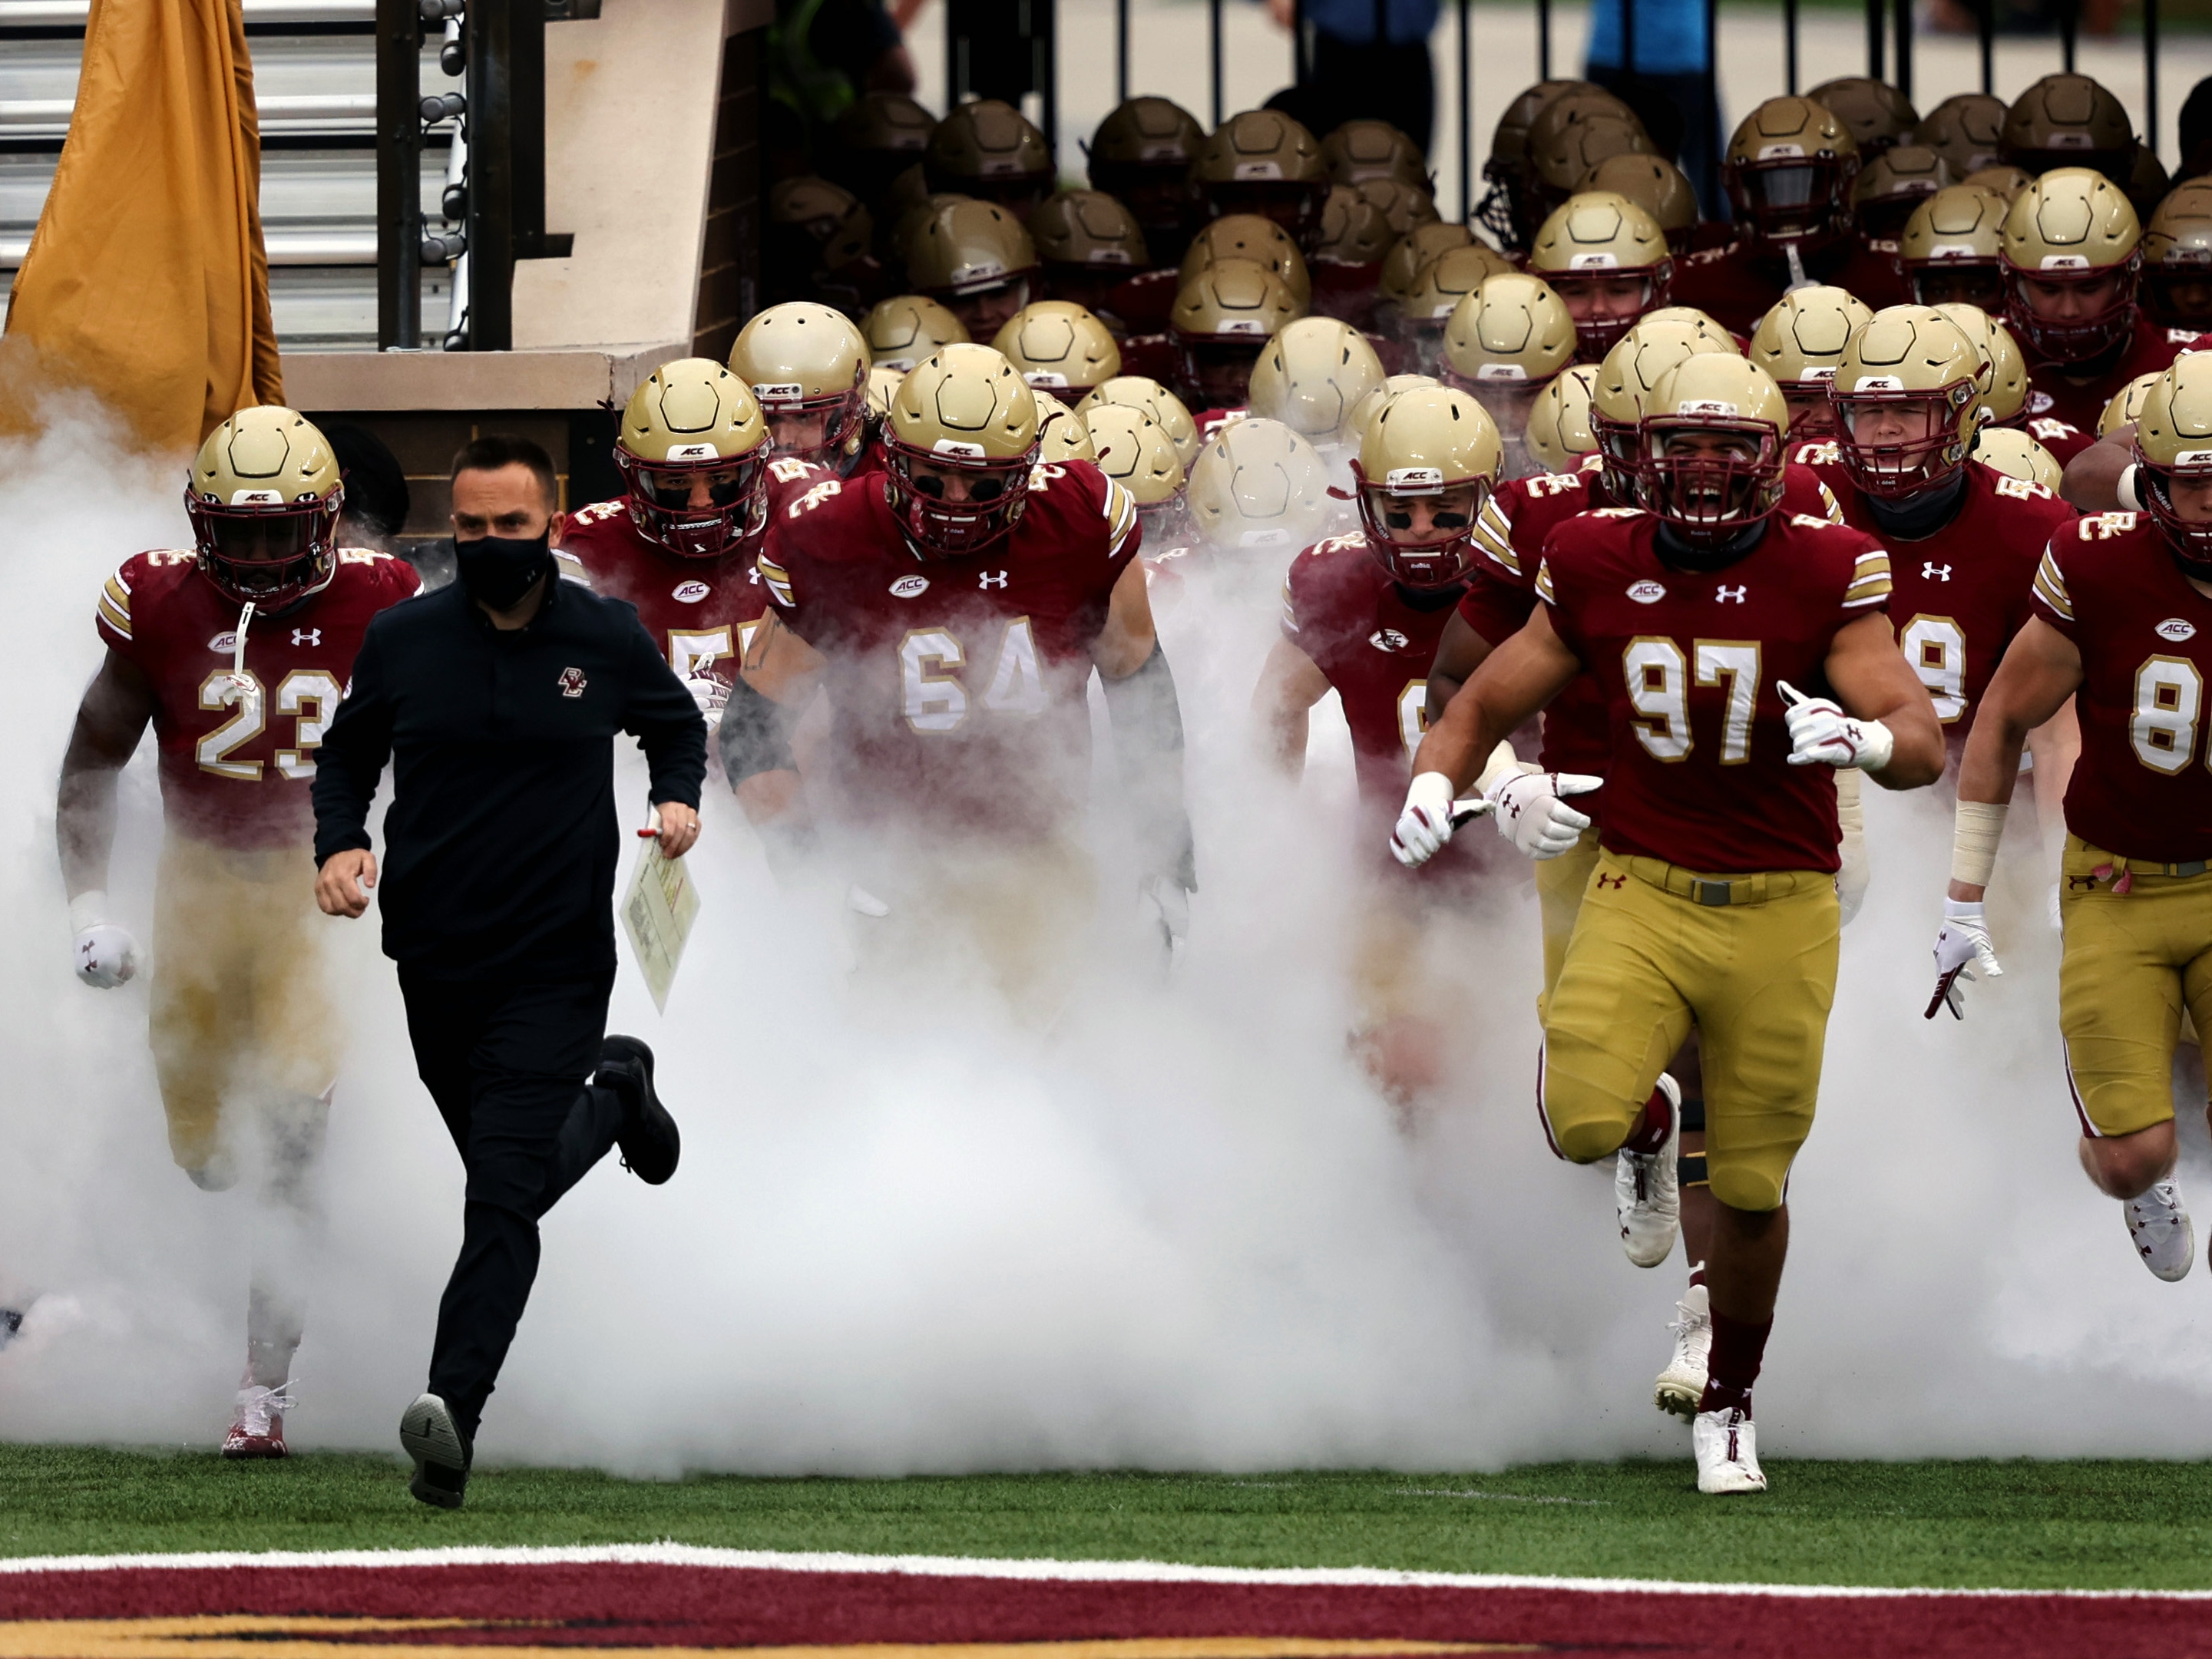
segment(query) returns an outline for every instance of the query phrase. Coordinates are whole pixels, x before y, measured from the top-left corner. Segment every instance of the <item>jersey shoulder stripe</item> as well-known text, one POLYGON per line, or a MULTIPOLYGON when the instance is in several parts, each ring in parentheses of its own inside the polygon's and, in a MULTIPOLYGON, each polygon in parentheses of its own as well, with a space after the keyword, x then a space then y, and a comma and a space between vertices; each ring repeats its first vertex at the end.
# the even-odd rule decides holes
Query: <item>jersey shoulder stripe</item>
POLYGON ((2033 580, 2032 590, 2033 596, 2062 621, 2071 624, 2075 619, 2070 595, 2057 559, 2055 544, 2045 548, 2033 580))
POLYGON ((1517 556, 1511 544, 1512 520, 1501 505, 1498 495, 1494 491, 1487 496, 1478 516, 1472 538, 1479 549, 1503 568, 1517 578, 1523 574, 1517 556))
POLYGON ((1844 609, 1859 608, 1884 600, 1891 594, 1893 586, 1890 558, 1886 551, 1870 551, 1858 555, 1842 602, 1844 609))
POLYGON ((132 638, 130 609, 130 588, 124 571, 119 568, 106 582, 100 597, 98 612, 100 620, 127 642, 132 638))
POLYGON ((556 572, 560 579, 589 590, 592 586, 591 580, 581 562, 573 554, 562 550, 555 550, 552 556, 556 572))
POLYGON ((789 575, 785 568, 771 560, 765 553, 756 559, 756 569, 778 607, 787 610, 794 608, 795 601, 789 575))
POLYGON ((1547 605, 1556 605, 1549 558, 1540 561, 1533 590, 1540 600, 1547 605))
POLYGON ((1115 479, 1105 477, 1104 515, 1108 526, 1108 555, 1109 559, 1120 557, 1126 552, 1138 529, 1139 522, 1133 495, 1115 479))
POLYGON ((1816 487, 1822 502, 1826 521, 1838 526, 1844 525, 1845 520, 1840 502, 1825 481, 1816 480, 1816 487))

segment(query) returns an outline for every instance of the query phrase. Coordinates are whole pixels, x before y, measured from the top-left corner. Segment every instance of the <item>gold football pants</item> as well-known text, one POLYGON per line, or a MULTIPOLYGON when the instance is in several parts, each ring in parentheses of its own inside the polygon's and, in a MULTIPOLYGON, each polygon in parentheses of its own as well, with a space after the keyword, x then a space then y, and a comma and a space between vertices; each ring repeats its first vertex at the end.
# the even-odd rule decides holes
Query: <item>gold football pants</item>
POLYGON ((224 1103, 254 1111, 278 1133, 320 1139, 319 1106, 333 1083, 341 1040, 325 982, 318 930, 325 923, 313 898, 311 863, 299 847, 240 852, 173 836, 166 841, 158 870, 153 934, 154 968, 149 994, 149 1038, 167 1117, 173 1158, 185 1170, 206 1175, 228 1162, 224 1103))
POLYGON ((1547 1012, 1540 1092, 1547 1128, 1559 1152, 1580 1164, 1613 1154, 1632 1131, 1662 1070, 1695 1024, 1701 1036, 1709 1181, 1715 1197, 1735 1209, 1768 1212, 1781 1204, 1790 1168, 1811 1126, 1837 970, 1840 917, 1831 874, 1794 871, 1710 879, 1659 860, 1601 854, 1547 1012))
POLYGON ((1544 1019, 1550 996, 1559 980, 1586 890, 1600 856, 1598 833, 1595 826, 1584 830, 1575 848, 1559 858, 1536 861, 1534 866, 1542 933, 1543 988, 1537 1002, 1540 1023, 1544 1019))
POLYGON ((2164 866, 2130 864, 2069 834, 2063 861, 2060 1021, 2071 1089, 2084 1134, 2098 1137, 2129 1134, 2172 1118, 2172 1060, 2185 1017, 2192 1015, 2197 1031, 2212 1031, 2212 871, 2187 876, 2163 875, 2164 866), (2121 871, 2129 876, 2130 891, 2112 891, 2121 871))

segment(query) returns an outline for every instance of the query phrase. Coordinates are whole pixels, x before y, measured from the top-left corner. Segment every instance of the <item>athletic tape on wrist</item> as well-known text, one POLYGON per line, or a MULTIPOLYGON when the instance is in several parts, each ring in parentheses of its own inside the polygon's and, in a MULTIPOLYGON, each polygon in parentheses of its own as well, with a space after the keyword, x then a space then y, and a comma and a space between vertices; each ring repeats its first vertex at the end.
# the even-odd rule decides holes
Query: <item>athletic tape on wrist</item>
POLYGON ((1990 883, 2008 810, 2008 805, 1976 802, 1962 799, 1958 802, 1950 879, 1966 885, 1986 888, 1990 883))
POLYGON ((2124 470, 2116 484, 2116 495, 2120 506, 2125 510, 2140 512, 2143 509, 2138 486, 2138 466, 2131 462, 2124 470))
POLYGON ((80 933, 107 921, 109 906, 107 895, 102 890, 87 890, 69 901, 69 918, 72 932, 80 933))
POLYGON ((1864 817, 1861 775, 1856 769, 1844 769, 1837 772, 1836 781, 1838 823, 1842 842, 1849 844, 1863 836, 1864 817))
POLYGON ((1479 795, 1486 795, 1497 781, 1516 768, 1519 763, 1510 742, 1500 741, 1494 748, 1481 774, 1474 781, 1474 793, 1479 795))

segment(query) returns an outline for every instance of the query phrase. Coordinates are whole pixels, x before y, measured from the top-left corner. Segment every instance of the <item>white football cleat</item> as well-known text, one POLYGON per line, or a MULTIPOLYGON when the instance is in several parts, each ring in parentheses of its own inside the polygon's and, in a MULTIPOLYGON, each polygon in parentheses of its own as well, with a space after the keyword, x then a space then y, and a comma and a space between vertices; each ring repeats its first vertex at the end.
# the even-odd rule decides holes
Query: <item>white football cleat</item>
POLYGON ((1754 1423, 1748 1413, 1733 1407, 1727 1410, 1698 1413, 1693 1419, 1693 1448, 1698 1470, 1698 1491, 1711 1496, 1764 1492, 1768 1485, 1756 1457, 1754 1423))
POLYGON ((1668 1259, 1680 1233, 1680 1189, 1678 1160, 1680 1128, 1680 1092, 1674 1079, 1662 1072, 1656 1087, 1668 1103, 1671 1120, 1665 1144, 1656 1154, 1638 1154, 1625 1149, 1617 1153, 1615 1186, 1616 1212, 1624 1251, 1633 1264, 1649 1269, 1668 1259))
POLYGON ((2135 1249, 2152 1273, 2163 1280, 2178 1281, 2189 1273, 2194 1259, 2193 1226, 2175 1182, 2171 1176, 2124 1205, 2124 1213, 2135 1249))
POLYGON ((1655 1381, 1654 1405, 1660 1410, 1694 1422, 1707 1377, 1712 1330, 1707 1289, 1704 1285, 1692 1285, 1677 1305, 1680 1318, 1668 1328, 1677 1334, 1673 1358, 1655 1381))

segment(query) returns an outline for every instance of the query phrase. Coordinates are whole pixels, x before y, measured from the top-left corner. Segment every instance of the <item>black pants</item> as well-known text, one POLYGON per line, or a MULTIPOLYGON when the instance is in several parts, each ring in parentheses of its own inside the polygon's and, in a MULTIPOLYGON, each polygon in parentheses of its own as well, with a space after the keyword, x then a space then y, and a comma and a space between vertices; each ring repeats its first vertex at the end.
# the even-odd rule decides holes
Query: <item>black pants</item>
POLYGON ((1381 119, 1400 128, 1426 154, 1432 140, 1434 91, 1432 65, 1427 41, 1376 44, 1340 40, 1316 29, 1309 80, 1270 98, 1269 105, 1293 116, 1320 137, 1343 123, 1356 118, 1381 119))
POLYGON ((463 1158, 467 1177, 462 1247, 441 1304, 428 1378, 428 1390, 443 1397, 462 1431, 472 1439, 526 1303, 539 1261, 538 1220, 615 1143, 623 1115, 619 1097, 586 1081, 598 1065, 613 975, 545 984, 473 983, 428 979, 402 968, 399 975, 417 1067, 463 1158))
POLYGON ((1718 166, 1723 149, 1718 108, 1702 73, 1627 74, 1615 66, 1589 65, 1586 78, 1619 94, 1638 112, 1660 150, 1675 160, 1698 198, 1702 219, 1720 222, 1733 216, 1720 182, 1718 166))

